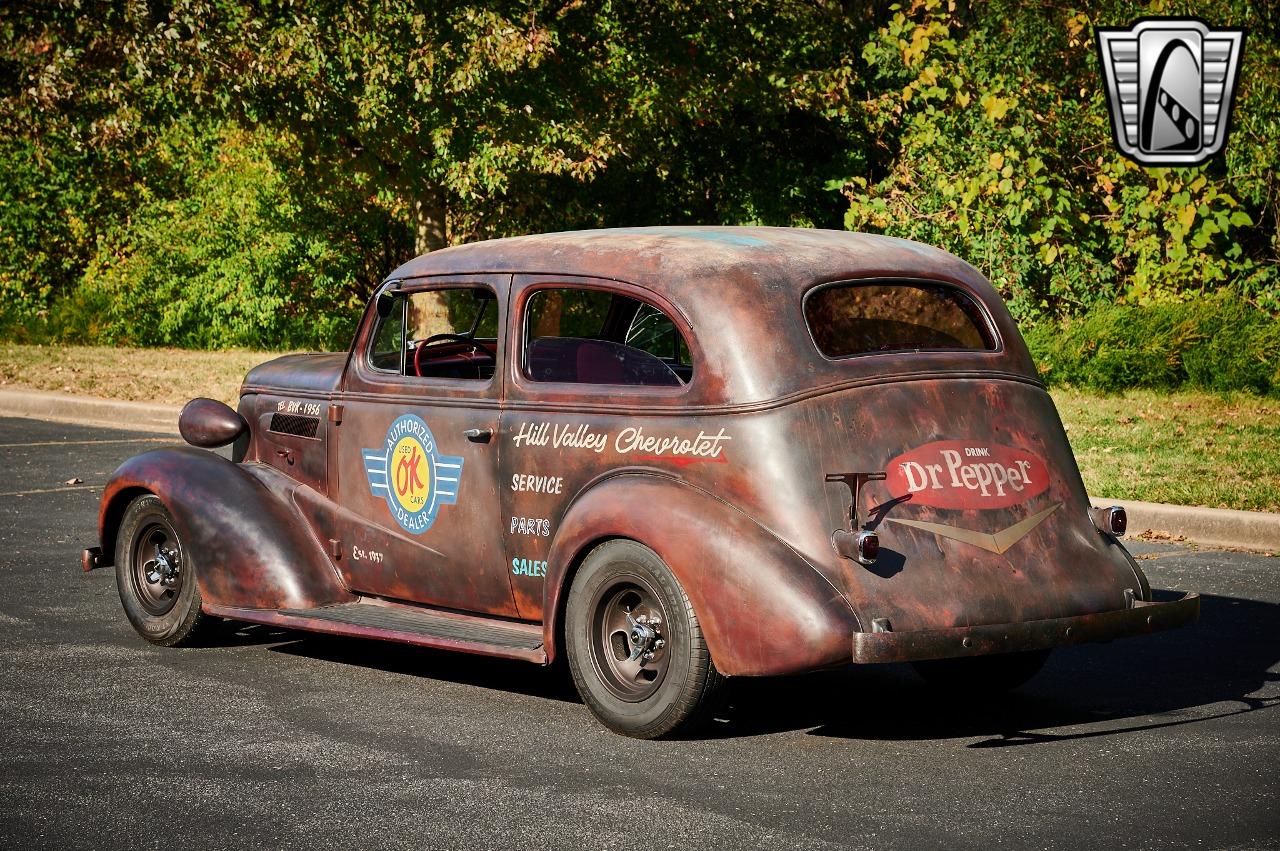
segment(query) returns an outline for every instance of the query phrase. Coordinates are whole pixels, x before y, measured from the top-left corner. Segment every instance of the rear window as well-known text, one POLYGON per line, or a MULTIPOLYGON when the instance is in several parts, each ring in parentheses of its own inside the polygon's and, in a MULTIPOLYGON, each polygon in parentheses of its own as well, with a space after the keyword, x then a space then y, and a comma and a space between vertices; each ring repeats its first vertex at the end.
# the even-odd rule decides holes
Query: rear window
POLYGON ((804 302, 805 318, 819 350, 828 358, 842 358, 860 354, 895 351, 972 350, 995 351, 996 342, 983 313, 972 299, 954 287, 924 282, 838 283, 812 292, 804 302))

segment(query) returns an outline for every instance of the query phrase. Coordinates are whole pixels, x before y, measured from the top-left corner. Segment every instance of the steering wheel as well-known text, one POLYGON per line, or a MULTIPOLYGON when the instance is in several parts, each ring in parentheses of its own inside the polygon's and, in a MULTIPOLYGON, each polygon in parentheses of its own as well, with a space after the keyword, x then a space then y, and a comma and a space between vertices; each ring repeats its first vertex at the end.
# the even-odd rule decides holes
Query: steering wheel
POLYGON ((420 342, 414 353, 414 370, 417 375, 422 376, 422 356, 425 349, 430 345, 437 342, 450 341, 468 343, 474 347, 481 350, 497 361, 496 348, 491 348, 488 344, 465 335, 450 333, 441 333, 432 335, 420 342))

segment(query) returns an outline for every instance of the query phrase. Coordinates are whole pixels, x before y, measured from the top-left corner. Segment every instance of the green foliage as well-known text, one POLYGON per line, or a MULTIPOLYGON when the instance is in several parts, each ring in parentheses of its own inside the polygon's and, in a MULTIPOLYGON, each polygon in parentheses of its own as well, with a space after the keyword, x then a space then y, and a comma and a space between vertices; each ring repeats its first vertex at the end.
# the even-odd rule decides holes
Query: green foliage
MULTIPOLYGON (((943 246, 974 263, 995 282, 1022 323, 1043 327, 1117 303, 1170 310, 1227 287, 1270 317, 1280 311, 1280 7, 1243 0, 1090 3, 1086 8, 996 0, 913 0, 889 7, 863 0, 571 3, 392 0, 347 5, 304 0, 283 5, 217 0, 117 4, 58 0, 0 7, 0 336, 216 347, 342 345, 357 303, 384 274, 415 253, 452 243, 524 232, 638 224, 751 223, 876 230, 943 246), (1142 169, 1115 153, 1094 50, 1093 26, 1127 24, 1142 14, 1188 14, 1249 29, 1232 135, 1225 155, 1193 169, 1142 169)), ((1205 350, 1160 379, 1259 383, 1255 368, 1226 367, 1234 352, 1205 350)), ((1106 382, 1151 381, 1160 370, 1140 359, 1116 361, 1106 382)), ((1160 363, 1184 349, 1171 339, 1160 363)))
MULTIPOLYGON (((190 348, 291 346, 329 347, 346 345, 364 293, 350 285, 364 273, 359 264, 371 251, 357 239, 378 223, 348 219, 349 233, 324 230, 333 212, 308 206, 313 199, 294 185, 303 179, 274 165, 284 159, 277 149, 293 144, 288 137, 238 131, 198 135, 178 127, 170 139, 172 156, 186 158, 190 183, 177 198, 153 198, 140 206, 125 225, 104 236, 70 305, 110 305, 83 330, 83 337, 116 344, 181 346, 190 348)), ((341 196, 335 191, 326 196, 332 202, 341 196)))
POLYGON ((348 294, 366 291, 401 260, 448 243, 529 231, 662 222, 731 222, 839 226, 843 203, 826 184, 860 166, 860 113, 851 109, 854 50, 872 20, 834 3, 782 4, 769 0, 674 4, 388 2, 343 6, 314 2, 264 7, 232 0, 112 5, 86 15, 79 1, 17 7, 0 12, 0 140, 42 149, 54 138, 67 139, 59 181, 24 195, 38 208, 16 230, 59 219, 80 188, 103 198, 74 242, 53 245, 60 278, 31 262, 34 249, 24 243, 12 262, 24 276, 0 277, 5 290, 21 294, 0 309, 10 335, 205 345, 308 345, 337 333, 337 311, 348 314, 348 294), (197 138, 287 140, 224 156, 175 144, 184 133, 197 138), (51 306, 50 318, 31 326, 30 316, 51 306))
POLYGON ((1139 304, 1181 299, 1234 282, 1269 311, 1280 311, 1275 170, 1280 139, 1276 116, 1280 88, 1273 70, 1280 59, 1280 45, 1260 10, 1243 3, 1199 4, 1194 11, 1163 7, 1161 13, 1194 12, 1218 23, 1245 24, 1251 27, 1237 106, 1238 126, 1230 141, 1231 157, 1193 169, 1140 168, 1114 151, 1093 41, 1093 26, 1129 22, 1145 12, 1134 4, 1104 3, 1084 12, 1065 6, 994 0, 963 9, 943 0, 917 0, 908 7, 898 7, 862 50, 875 78, 867 104, 874 131, 889 154, 880 168, 848 180, 848 228, 878 230, 943 246, 975 263, 1003 291, 1019 319, 1076 312, 1117 300, 1139 304))
POLYGON ((1074 386, 1114 393, 1129 388, 1169 389, 1187 386, 1222 392, 1241 391, 1280 395, 1280 322, 1228 289, 1210 298, 1148 305, 1096 305, 1086 316, 1057 322, 1046 322, 1030 330, 1025 337, 1046 381, 1054 386, 1074 386))
POLYGON ((0 316, 12 323, 34 322, 47 308, 56 289, 64 290, 74 283, 93 245, 85 240, 87 225, 83 219, 87 192, 74 178, 83 163, 61 151, 43 151, 24 139, 0 138, 0 171, 5 177, 0 182, 0 316), (62 203, 50 203, 54 198, 62 203))

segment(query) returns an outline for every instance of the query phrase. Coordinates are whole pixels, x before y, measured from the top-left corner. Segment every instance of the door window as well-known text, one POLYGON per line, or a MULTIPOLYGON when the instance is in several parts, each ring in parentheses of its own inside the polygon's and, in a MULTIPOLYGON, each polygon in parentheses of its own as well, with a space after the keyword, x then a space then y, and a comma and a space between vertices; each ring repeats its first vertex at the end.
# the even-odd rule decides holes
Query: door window
POLYGON ((379 305, 380 322, 370 347, 369 362, 374 369, 412 377, 484 380, 491 378, 497 365, 498 305, 494 293, 487 288, 459 287, 416 292, 384 294, 379 305))
POLYGON ((530 380, 609 385, 680 386, 691 381, 693 370, 687 344, 672 320, 658 308, 625 295, 598 290, 563 288, 535 290, 526 303, 523 370, 530 380))

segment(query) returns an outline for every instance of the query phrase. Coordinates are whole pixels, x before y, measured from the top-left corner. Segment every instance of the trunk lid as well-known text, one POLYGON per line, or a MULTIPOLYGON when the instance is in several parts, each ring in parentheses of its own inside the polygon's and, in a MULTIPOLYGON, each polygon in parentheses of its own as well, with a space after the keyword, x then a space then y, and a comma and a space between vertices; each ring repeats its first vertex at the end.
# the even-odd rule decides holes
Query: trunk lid
MULTIPOLYGON (((986 378, 920 378, 845 390, 811 401, 809 431, 818 436, 812 453, 822 475, 884 471, 887 479, 864 484, 859 494, 858 515, 861 525, 879 533, 881 554, 870 567, 836 556, 828 543, 823 558, 826 570, 838 573, 866 631, 874 620, 887 619, 893 631, 1005 623, 1076 615, 1125 607, 1127 587, 1141 594, 1139 579, 1122 547, 1093 527, 1086 493, 1056 409, 1045 390, 1025 380, 986 378)), ((828 530, 850 529, 851 488, 839 482, 826 484, 828 530)))

